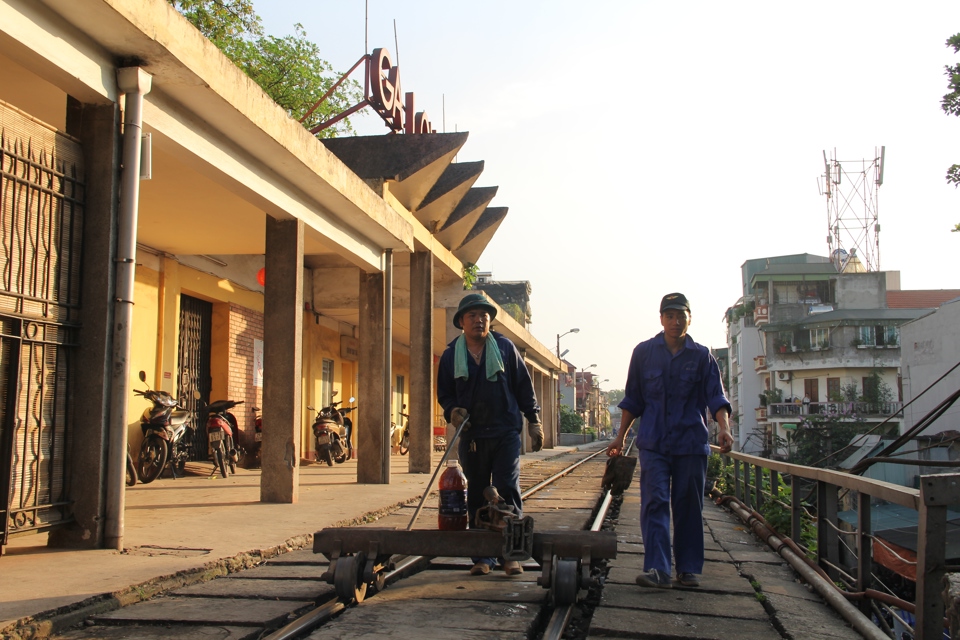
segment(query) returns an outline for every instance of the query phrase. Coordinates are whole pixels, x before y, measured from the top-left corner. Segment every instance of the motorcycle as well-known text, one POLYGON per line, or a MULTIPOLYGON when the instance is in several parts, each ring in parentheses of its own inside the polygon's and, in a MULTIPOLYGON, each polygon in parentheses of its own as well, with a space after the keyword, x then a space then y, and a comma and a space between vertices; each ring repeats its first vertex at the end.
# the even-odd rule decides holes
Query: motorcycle
POLYGON ((401 417, 401 425, 391 422, 391 446, 397 449, 401 456, 408 453, 410 444, 409 427, 409 415, 402 412, 406 409, 406 404, 403 404, 399 414, 401 417))
MULTIPOLYGON (((140 420, 142 432, 144 436, 135 472, 144 484, 150 483, 160 476, 165 466, 169 465, 172 477, 176 479, 178 472, 182 475, 185 463, 189 454, 188 446, 180 446, 189 425, 190 412, 183 410, 175 411, 179 406, 177 401, 167 391, 153 390, 148 387, 146 391, 134 390, 135 394, 143 397, 150 401, 153 406, 144 410, 140 420)), ((146 383, 146 374, 141 370, 139 376, 141 382, 146 383)))
MULTIPOLYGON (((349 410, 338 409, 337 405, 341 404, 341 401, 331 401, 331 404, 319 410, 312 426, 316 441, 316 460, 326 462, 328 466, 332 466, 335 460, 338 464, 347 460, 352 452, 349 436, 345 429, 344 416, 349 410), (348 435, 346 449, 343 444, 344 434, 348 435)), ((356 398, 350 397, 349 402, 354 402, 356 398)), ((314 407, 308 406, 308 410, 315 411, 314 407)), ((334 391, 335 396, 338 391, 334 391)))
POLYGON ((232 474, 236 474, 236 468, 242 453, 238 445, 239 439, 239 428, 237 420, 230 410, 244 401, 218 400, 209 404, 206 408, 208 415, 206 426, 209 446, 215 467, 214 474, 218 468, 223 478, 227 478, 227 468, 228 464, 232 474))
POLYGON ((259 407, 252 407, 252 411, 255 417, 255 427, 254 442, 251 451, 252 460, 250 466, 252 468, 261 468, 262 425, 262 418, 259 407))

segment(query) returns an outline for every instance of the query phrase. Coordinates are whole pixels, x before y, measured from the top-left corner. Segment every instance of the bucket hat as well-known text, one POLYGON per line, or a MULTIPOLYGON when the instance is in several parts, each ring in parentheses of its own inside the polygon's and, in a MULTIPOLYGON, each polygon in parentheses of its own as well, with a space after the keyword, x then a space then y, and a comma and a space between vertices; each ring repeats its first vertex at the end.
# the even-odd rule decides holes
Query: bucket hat
POLYGON ((487 299, 482 293, 475 293, 466 295, 460 302, 458 308, 453 318, 453 325, 459 329, 463 329, 460 322, 462 315, 470 309, 481 308, 488 312, 492 320, 496 317, 497 309, 487 299))
POLYGON ((681 293, 671 293, 663 297, 660 306, 660 313, 662 313, 668 309, 682 309, 690 312, 690 305, 686 296, 681 293))

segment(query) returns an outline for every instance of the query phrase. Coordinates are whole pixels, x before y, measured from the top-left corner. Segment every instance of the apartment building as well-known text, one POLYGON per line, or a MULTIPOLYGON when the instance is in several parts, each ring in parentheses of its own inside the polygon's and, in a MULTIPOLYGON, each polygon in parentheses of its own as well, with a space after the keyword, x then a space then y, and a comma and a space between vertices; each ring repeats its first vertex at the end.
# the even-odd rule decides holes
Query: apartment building
POLYGON ((735 441, 741 451, 771 455, 787 455, 792 433, 806 416, 855 416, 870 425, 880 425, 883 433, 900 433, 902 418, 901 351, 900 326, 927 314, 930 306, 956 296, 958 292, 901 292, 899 271, 867 272, 854 255, 837 265, 827 257, 799 254, 747 260, 741 267, 743 295, 727 312, 731 394, 735 420, 735 441))

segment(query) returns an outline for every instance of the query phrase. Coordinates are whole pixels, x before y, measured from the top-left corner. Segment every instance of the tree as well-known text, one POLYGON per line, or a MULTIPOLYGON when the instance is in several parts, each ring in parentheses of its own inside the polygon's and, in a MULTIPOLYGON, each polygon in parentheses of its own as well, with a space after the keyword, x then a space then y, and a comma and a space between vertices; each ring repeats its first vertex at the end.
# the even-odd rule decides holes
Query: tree
MULTIPOLYGON (((302 25, 295 24, 295 33, 281 38, 264 34, 260 17, 255 13, 252 0, 167 0, 170 4, 189 20, 194 26, 252 79, 280 106, 299 121, 308 111, 337 81, 340 74, 334 73, 330 64, 320 57, 318 46, 307 38, 302 25)), ((348 80, 303 121, 304 126, 310 128, 345 110, 362 99, 362 89, 356 81, 348 80)), ((347 118, 318 133, 318 137, 333 137, 354 131, 347 118)))
POLYGON ((560 433, 582 433, 584 422, 583 418, 571 409, 565 405, 560 405, 560 433))
POLYGON ((788 435, 791 453, 789 462, 802 465, 824 468, 834 468, 849 454, 849 450, 845 451, 854 437, 867 431, 866 421, 851 410, 843 408, 838 411, 829 413, 805 416, 792 434, 788 435))
POLYGON ((618 405, 620 401, 622 401, 625 395, 625 389, 615 389, 606 392, 605 391, 609 405, 618 405))
MULTIPOLYGON (((960 63, 945 66, 945 74, 949 79, 948 86, 949 92, 942 97, 941 107, 946 114, 956 116, 960 115, 960 63)), ((960 186, 960 164, 953 164, 948 170, 946 176, 947 182, 955 186, 960 186)), ((960 32, 947 39, 946 46, 953 49, 954 53, 960 52, 960 32)), ((951 231, 960 233, 960 222, 951 231)))

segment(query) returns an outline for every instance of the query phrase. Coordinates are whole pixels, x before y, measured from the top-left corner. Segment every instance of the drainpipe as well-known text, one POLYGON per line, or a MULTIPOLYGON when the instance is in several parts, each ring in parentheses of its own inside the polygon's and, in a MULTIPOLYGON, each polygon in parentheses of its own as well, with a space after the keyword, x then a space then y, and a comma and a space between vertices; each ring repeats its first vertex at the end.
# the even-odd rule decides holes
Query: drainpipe
POLYGON ((138 67, 126 67, 117 70, 118 88, 124 95, 123 149, 115 281, 115 310, 107 453, 107 486, 104 543, 105 548, 123 549, 125 476, 127 447, 127 402, 135 269, 142 121, 143 96, 151 90, 152 77, 138 67))
POLYGON ((393 305, 392 301, 393 281, 393 260, 392 249, 386 249, 384 255, 384 286, 385 290, 384 301, 385 312, 384 325, 384 340, 385 344, 384 365, 384 400, 382 442, 381 477, 382 483, 390 484, 391 442, 390 426, 391 421, 392 383, 392 339, 393 305))

